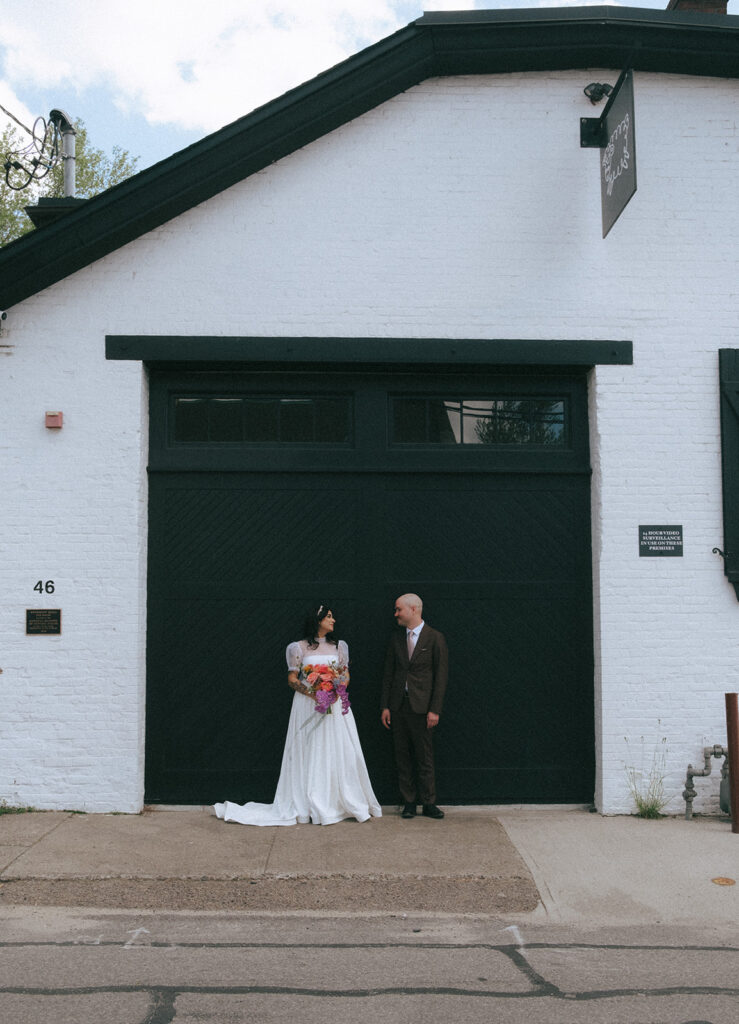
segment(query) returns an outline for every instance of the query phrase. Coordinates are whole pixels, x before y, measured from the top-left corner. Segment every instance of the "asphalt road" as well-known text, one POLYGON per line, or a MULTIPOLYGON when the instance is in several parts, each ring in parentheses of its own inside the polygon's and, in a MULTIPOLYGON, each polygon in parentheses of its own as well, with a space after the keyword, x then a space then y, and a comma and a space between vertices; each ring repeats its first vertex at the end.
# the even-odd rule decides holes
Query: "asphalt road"
POLYGON ((663 927, 595 928, 583 933, 570 926, 531 923, 530 918, 387 913, 373 914, 121 911, 42 907, 0 908, 0 1020, 20 1024, 178 1024, 298 1021, 302 1024, 421 1022, 428 1024, 509 1022, 515 1024, 735 1024, 739 1015, 739 946, 724 929, 663 927))

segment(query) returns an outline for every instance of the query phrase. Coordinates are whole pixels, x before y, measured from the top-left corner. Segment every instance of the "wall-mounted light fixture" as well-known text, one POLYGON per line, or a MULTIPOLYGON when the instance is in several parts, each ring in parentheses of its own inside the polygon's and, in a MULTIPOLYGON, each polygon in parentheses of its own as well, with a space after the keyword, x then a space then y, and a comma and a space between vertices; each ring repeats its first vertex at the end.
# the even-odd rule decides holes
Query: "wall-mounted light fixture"
POLYGON ((594 105, 601 101, 605 96, 609 96, 614 89, 611 85, 604 83, 597 83, 593 82, 586 86, 583 91, 590 101, 594 105))

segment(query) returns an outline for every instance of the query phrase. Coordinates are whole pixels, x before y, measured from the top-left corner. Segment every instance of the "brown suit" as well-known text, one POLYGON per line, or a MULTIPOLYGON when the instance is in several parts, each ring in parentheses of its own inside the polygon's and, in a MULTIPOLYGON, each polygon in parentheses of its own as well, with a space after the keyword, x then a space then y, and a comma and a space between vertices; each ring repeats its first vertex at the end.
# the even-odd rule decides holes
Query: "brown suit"
POLYGON ((417 639, 412 659, 408 658, 406 637, 407 631, 403 628, 397 630, 389 645, 386 657, 382 688, 382 708, 389 708, 391 712, 391 726, 401 795, 405 803, 416 803, 418 794, 422 804, 436 803, 432 734, 433 730, 427 727, 426 715, 429 711, 440 715, 448 678, 448 650, 443 634, 425 624, 417 639))

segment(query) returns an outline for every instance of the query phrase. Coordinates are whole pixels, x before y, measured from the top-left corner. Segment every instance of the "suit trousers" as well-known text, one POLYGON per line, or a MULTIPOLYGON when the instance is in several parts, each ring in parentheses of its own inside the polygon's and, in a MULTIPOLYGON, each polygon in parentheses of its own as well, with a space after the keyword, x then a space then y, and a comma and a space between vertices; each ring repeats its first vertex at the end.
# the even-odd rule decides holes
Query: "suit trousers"
POLYGON ((420 797, 421 804, 432 804, 436 803, 435 780, 432 730, 427 728, 427 717, 425 713, 416 713, 411 708, 406 694, 403 699, 400 709, 391 713, 391 727, 401 798, 406 803, 416 803, 420 797))

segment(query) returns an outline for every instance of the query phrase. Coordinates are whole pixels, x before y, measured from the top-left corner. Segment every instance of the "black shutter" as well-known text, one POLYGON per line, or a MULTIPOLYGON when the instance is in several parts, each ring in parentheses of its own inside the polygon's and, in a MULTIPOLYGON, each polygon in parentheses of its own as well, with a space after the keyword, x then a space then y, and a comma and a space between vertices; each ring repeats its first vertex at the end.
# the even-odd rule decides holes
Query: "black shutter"
POLYGON ((733 585, 739 599, 739 349, 721 349, 719 354, 721 401, 722 465, 724 541, 724 569, 729 580, 733 585))

